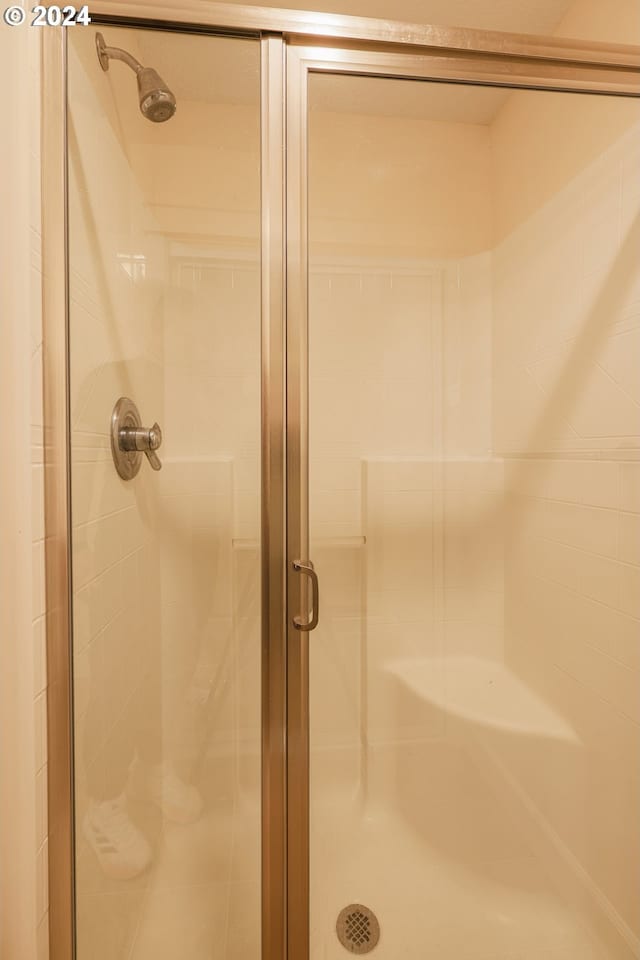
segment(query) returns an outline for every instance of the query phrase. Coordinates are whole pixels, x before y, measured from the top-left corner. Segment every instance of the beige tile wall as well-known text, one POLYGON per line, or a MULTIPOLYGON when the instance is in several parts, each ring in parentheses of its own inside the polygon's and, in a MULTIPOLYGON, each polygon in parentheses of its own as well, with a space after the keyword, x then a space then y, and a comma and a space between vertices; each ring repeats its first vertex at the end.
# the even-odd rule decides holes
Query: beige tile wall
MULTIPOLYGON (((117 796, 127 788, 135 755, 160 757, 163 745, 158 680, 160 665, 160 624, 157 601, 160 583, 157 538, 157 485, 146 463, 136 483, 127 484, 117 476, 111 459, 109 430, 112 407, 123 394, 135 400, 145 421, 163 420, 162 282, 166 260, 163 243, 156 236, 122 147, 107 77, 94 67, 93 34, 75 34, 69 46, 69 82, 72 93, 69 126, 70 366, 72 449, 73 602, 75 769, 77 836, 76 884, 78 908, 77 931, 79 950, 94 956, 99 948, 107 956, 115 927, 124 938, 140 908, 140 896, 108 897, 117 892, 102 874, 83 836, 82 824, 88 804, 117 796)), ((147 832, 158 830, 154 821, 143 825, 147 832)))
MULTIPOLYGON (((329 95, 321 77, 312 79, 310 151, 310 238, 312 254, 310 284, 310 516, 314 560, 322 582, 322 620, 310 649, 312 743, 315 749, 389 743, 443 736, 446 724, 443 712, 404 695, 393 675, 393 664, 403 658, 428 658, 435 667, 447 655, 499 656, 502 649, 502 576, 501 531, 495 532, 495 514, 501 491, 501 465, 492 463, 491 408, 491 255, 490 158, 488 126, 477 123, 331 112, 331 96, 339 101, 340 85, 329 95)), ((317 792, 343 777, 343 788, 354 780, 353 766, 341 775, 339 759, 324 762, 316 754, 317 792)), ((354 97, 348 78, 341 81, 346 99, 354 97)))
MULTIPOLYGON (((234 837, 234 804, 246 803, 243 825, 256 838, 243 855, 243 882, 253 890, 259 876, 260 850, 255 824, 259 815, 260 688, 259 534, 260 370, 260 295, 257 251, 258 143, 257 79, 254 107, 180 103, 175 119, 158 130, 138 115, 135 97, 113 70, 106 76, 97 67, 92 37, 81 35, 71 50, 71 377, 72 383, 77 815, 80 827, 88 802, 127 788, 129 813, 151 842, 154 858, 151 870, 125 887, 104 877, 79 828, 77 881, 79 950, 89 956, 170 954, 188 925, 202 922, 202 897, 206 897, 224 928, 230 901, 231 861, 217 860, 213 851, 218 837, 234 837), (108 430, 112 405, 123 393, 137 402, 144 422, 159 421, 163 431, 160 473, 153 473, 146 462, 132 484, 118 479, 111 460, 108 430), (163 765, 199 790, 206 804, 198 825, 171 838, 156 809, 135 795, 145 780, 128 768, 135 759, 163 765), (157 909, 180 883, 194 900, 179 916, 158 918, 157 909), (202 843, 211 854, 205 870, 212 886, 200 888, 202 843), (233 146, 218 151, 219 140, 226 129, 233 146)), ((137 52, 136 32, 114 31, 109 40, 137 52)), ((257 78, 257 49, 251 63, 257 78)), ((203 56, 207 44, 194 42, 203 56)))
MULTIPOLYGON (((31 523, 33 542, 33 660, 35 707, 36 825, 36 883, 37 955, 39 960, 48 956, 48 914, 47 803, 47 692, 46 601, 44 560, 45 538, 44 489, 45 478, 42 379, 43 345, 42 310, 42 260, 41 255, 39 153, 36 130, 32 134, 33 147, 30 158, 31 180, 33 186, 31 232, 31 371, 30 375, 31 397, 31 434, 32 454, 31 523)), ((38 115, 40 83, 39 45, 35 43, 31 46, 30 66, 32 95, 35 99, 33 123, 38 115)))
POLYGON ((4 957, 24 956, 44 958, 48 951, 46 689, 44 553, 44 448, 42 402, 41 216, 40 205, 40 32, 26 31, 20 35, 3 23, 0 27, 0 73, 4 87, 10 92, 4 124, 0 162, 2 173, 2 321, 2 355, 0 365, 5 453, 0 474, 3 527, 0 560, 2 591, 0 694, 1 710, 0 815, 0 954, 4 957))
MULTIPOLYGON (((256 757, 260 743, 260 594, 259 575, 260 499, 260 295, 258 262, 255 250, 214 252, 183 242, 172 247, 173 286, 168 293, 165 328, 166 468, 161 479, 162 503, 163 549, 163 617, 181 621, 176 654, 185 669, 200 677, 217 701, 215 728, 209 731, 209 750, 256 757), (184 645, 185 626, 193 638, 194 650, 187 656, 184 645)), ((183 221, 188 223, 189 213, 183 210, 183 221)))
MULTIPOLYGON (((633 362, 637 323, 638 279, 636 270, 638 242, 637 210, 640 193, 635 173, 640 155, 640 133, 634 128, 634 106, 626 103, 628 131, 612 142, 605 140, 601 155, 567 182, 532 215, 526 218, 496 247, 494 265, 495 340, 494 345, 494 425, 496 449, 505 452, 589 451, 605 449, 620 451, 636 447, 638 390, 633 362), (500 398, 512 397, 508 404, 500 398)), ((542 130, 547 123, 543 102, 536 101, 537 114, 524 99, 520 105, 542 130)), ((497 209, 511 200, 496 180, 497 209)), ((509 149, 502 130, 494 147, 499 155, 509 149)), ((567 112, 573 113, 572 98, 557 96, 567 112)), ((597 126, 601 108, 598 104, 592 123, 597 126)))
POLYGON ((633 946, 638 927, 637 863, 640 857, 640 834, 637 823, 639 788, 640 715, 638 708, 640 612, 638 602, 640 583, 637 552, 637 515, 624 488, 640 483, 640 463, 558 458, 554 460, 510 459, 506 472, 507 510, 505 557, 505 662, 570 725, 576 739, 568 751, 552 741, 531 742, 526 751, 506 742, 498 752, 558 839, 566 861, 573 855, 589 877, 590 892, 603 895, 619 931, 633 946))
MULTIPOLYGON (((312 742, 315 748, 423 739, 445 734, 445 717, 428 704, 403 696, 393 674, 393 663, 406 658, 428 658, 434 666, 448 655, 500 656, 502 651, 502 464, 491 459, 491 262, 488 254, 440 261, 340 256, 315 255, 310 285, 310 512, 313 558, 322 581, 322 621, 311 645, 311 694, 312 742)), ((446 139, 448 128, 443 124, 438 134, 446 139)), ((444 141, 453 153, 457 141, 444 141)))
POLYGON ((505 662, 571 724, 577 742, 569 751, 552 742, 533 744, 526 751, 504 742, 498 752, 556 838, 566 864, 574 858, 589 878, 586 887, 623 937, 636 949, 640 924, 637 870, 640 854, 637 812, 640 781, 638 712, 640 615, 637 524, 640 422, 637 364, 640 355, 639 212, 640 127, 637 106, 589 99, 575 107, 573 98, 557 96, 549 107, 544 96, 515 93, 493 126, 496 220, 500 232, 494 258, 494 440, 497 453, 505 453, 505 662), (543 141, 557 143, 557 163, 538 163, 538 152, 543 141), (518 170, 518 184, 526 184, 518 203, 514 201, 514 179, 500 176, 505 169, 518 170), (561 135, 571 125, 575 138, 561 135))
MULTIPOLYGON (((237 788, 253 806, 257 803, 260 738, 260 587, 259 583, 260 481, 259 51, 254 42, 173 35, 169 41, 158 34, 139 40, 147 57, 175 81, 179 107, 170 124, 156 125, 143 121, 121 75, 112 77, 112 89, 132 171, 157 230, 167 240, 169 261, 164 292, 164 469, 159 481, 163 643, 163 677, 174 677, 164 693, 164 726, 175 741, 175 729, 181 727, 182 747, 174 743, 173 754, 192 757, 205 734, 208 753, 232 756, 237 788), (185 710, 177 700, 197 701, 185 710)), ((130 43, 130 31, 110 31, 111 42, 130 43)))

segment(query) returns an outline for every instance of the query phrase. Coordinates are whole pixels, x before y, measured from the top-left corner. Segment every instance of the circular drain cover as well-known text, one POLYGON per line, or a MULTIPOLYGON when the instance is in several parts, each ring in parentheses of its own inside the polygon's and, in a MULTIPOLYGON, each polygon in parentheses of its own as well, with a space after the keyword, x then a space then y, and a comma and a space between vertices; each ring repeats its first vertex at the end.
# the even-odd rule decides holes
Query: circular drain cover
POLYGON ((336 924, 336 932, 339 940, 346 950, 354 954, 366 954, 373 950, 379 941, 380 929, 378 921, 374 913, 367 907, 361 904, 353 903, 344 908, 339 914, 336 924))

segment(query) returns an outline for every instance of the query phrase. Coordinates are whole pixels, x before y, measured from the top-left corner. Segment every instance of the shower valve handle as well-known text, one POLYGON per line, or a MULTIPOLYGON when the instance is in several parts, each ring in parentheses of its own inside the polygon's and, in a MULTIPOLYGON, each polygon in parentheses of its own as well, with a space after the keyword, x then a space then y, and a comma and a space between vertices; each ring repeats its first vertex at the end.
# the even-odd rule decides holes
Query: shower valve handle
POLYGON ((122 427, 119 433, 119 445, 122 450, 130 452, 135 451, 144 452, 147 457, 152 468, 157 471, 163 466, 156 452, 162 443, 162 431, 157 421, 151 428, 137 427, 122 427))

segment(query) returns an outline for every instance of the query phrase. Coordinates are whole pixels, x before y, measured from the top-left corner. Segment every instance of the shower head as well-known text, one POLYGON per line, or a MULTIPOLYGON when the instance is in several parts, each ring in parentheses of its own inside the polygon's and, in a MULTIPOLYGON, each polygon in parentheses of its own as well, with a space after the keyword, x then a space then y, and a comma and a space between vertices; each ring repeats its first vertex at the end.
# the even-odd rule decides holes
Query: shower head
POLYGON ((175 96, 154 68, 143 66, 128 52, 119 48, 106 46, 103 35, 97 32, 96 37, 96 45, 98 58, 103 70, 108 71, 110 58, 124 61, 136 74, 137 79, 140 110, 145 117, 153 122, 163 122, 171 118, 174 114, 177 106, 175 96))
POLYGON ((176 110, 176 99, 172 92, 159 75, 153 68, 147 67, 141 69, 137 74, 137 78, 140 110, 145 117, 154 122, 163 122, 171 118, 176 110))

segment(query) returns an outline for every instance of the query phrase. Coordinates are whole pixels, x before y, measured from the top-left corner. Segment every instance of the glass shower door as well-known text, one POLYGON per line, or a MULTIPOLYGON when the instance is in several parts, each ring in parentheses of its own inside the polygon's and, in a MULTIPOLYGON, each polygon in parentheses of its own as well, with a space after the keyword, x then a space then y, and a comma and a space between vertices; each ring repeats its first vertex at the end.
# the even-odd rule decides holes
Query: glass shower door
MULTIPOLYGON (((290 854, 294 943, 316 960, 368 953, 381 958, 602 960, 627 956, 623 931, 638 930, 638 856, 616 824, 636 829, 638 695, 627 686, 637 665, 637 566, 631 485, 640 432, 637 383, 638 193, 633 171, 640 143, 637 104, 612 98, 330 74, 311 57, 307 101, 294 64, 291 73, 290 264, 303 278, 290 277, 291 530, 290 559, 312 560, 320 583, 320 620, 314 632, 290 629, 293 843, 305 833, 305 763, 309 771, 309 847, 290 854), (298 156, 294 138, 302 128, 309 135, 298 156), (303 913, 307 875, 310 900, 309 928, 303 913)), ((292 569, 293 613, 315 609, 309 576, 292 569)))
POLYGON ((261 748, 260 463, 260 44, 255 41, 94 25, 68 33, 70 402, 72 475, 76 941, 78 960, 207 960, 260 957, 260 752, 261 748))
MULTIPOLYGON (((287 564, 280 548, 283 535, 282 341, 283 43, 107 26, 69 33, 69 355, 73 547, 73 634, 76 941, 78 960, 282 960, 287 879, 288 960, 338 960, 349 952, 397 960, 625 960, 638 932, 638 596, 638 272, 638 106, 622 99, 406 80, 425 73, 425 56, 290 46, 287 99, 287 564), (287 670, 283 663, 284 576, 288 576, 287 670), (260 240, 270 257, 261 290, 260 240), (260 487, 271 505, 274 514, 260 517, 260 487), (261 686, 262 657, 275 684, 261 686), (270 316, 261 332, 261 293, 270 316), (287 730, 281 722, 287 685, 287 730)), ((454 59, 438 75, 470 72, 454 59)))

